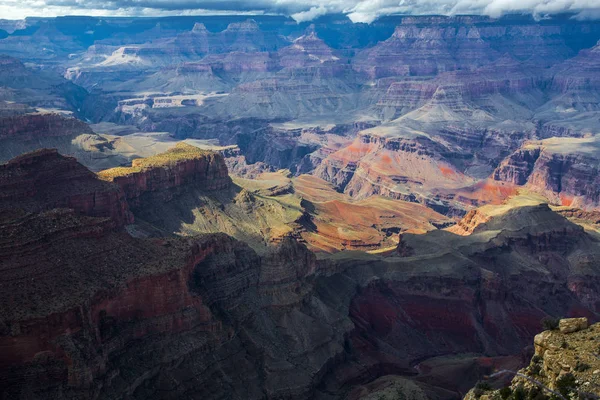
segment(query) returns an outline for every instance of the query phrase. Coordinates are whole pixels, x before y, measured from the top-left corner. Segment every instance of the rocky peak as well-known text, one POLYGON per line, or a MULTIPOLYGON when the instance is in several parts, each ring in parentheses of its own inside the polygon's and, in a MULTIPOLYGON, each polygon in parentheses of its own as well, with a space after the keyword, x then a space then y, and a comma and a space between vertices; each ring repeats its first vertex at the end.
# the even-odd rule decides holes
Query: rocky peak
POLYGON ((319 38, 313 30, 295 40, 292 45, 284 48, 279 51, 279 55, 281 64, 286 67, 302 67, 318 65, 328 62, 338 61, 340 58, 335 55, 333 50, 325 42, 319 38))
POLYGON ((313 41, 317 41, 325 43, 318 37, 314 25, 310 25, 305 31, 303 35, 298 38, 294 40, 294 43, 299 43, 313 41))
POLYGON ((205 25, 202 23, 200 23, 196 22, 193 27, 192 32, 194 33, 201 34, 205 34, 209 32, 205 25))
POLYGON ((316 36, 316 28, 314 24, 310 24, 305 30, 303 36, 316 36))

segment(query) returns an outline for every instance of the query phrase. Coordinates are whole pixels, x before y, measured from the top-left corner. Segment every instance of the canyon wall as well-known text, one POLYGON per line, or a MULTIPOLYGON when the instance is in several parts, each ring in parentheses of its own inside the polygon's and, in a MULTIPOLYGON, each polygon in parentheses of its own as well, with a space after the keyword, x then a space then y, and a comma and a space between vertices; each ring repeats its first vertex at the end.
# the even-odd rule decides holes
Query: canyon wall
POLYGON ((6 164, 0 165, 0 179, 1 195, 3 208, 20 208, 30 212, 38 212, 58 208, 69 208, 82 215, 97 217, 109 218, 119 227, 131 222, 132 216, 122 190, 116 185, 98 180, 96 175, 78 163, 75 158, 60 156, 56 150, 43 149, 15 158, 6 164))
POLYGON ((94 134, 89 126, 78 119, 66 117, 56 114, 30 114, 3 118, 0 118, 0 140, 9 139, 17 139, 23 141, 42 140, 48 137, 67 136, 76 136, 82 134, 94 134))
MULTIPOLYGON (((389 256, 347 253, 318 259, 303 245, 287 237, 260 255, 245 244, 222 234, 146 239, 134 238, 123 230, 123 216, 97 201, 95 209, 67 199, 83 194, 98 199, 99 189, 117 194, 121 205, 127 196, 137 208, 145 206, 135 190, 124 194, 126 187, 101 180, 73 160, 50 150, 27 155, 3 166, 5 196, 0 198, 2 226, 0 304, 3 318, 0 333, 2 391, 12 398, 96 397, 102 399, 123 398, 123 393, 134 397, 172 399, 187 395, 209 398, 309 398, 326 393, 339 399, 348 388, 388 374, 404 374, 429 395, 457 398, 462 391, 504 358, 515 359, 539 329, 539 320, 546 315, 584 314, 596 319, 600 311, 598 294, 600 272, 593 262, 600 252, 596 242, 581 228, 544 206, 517 207, 484 221, 462 236, 439 230, 423 235, 403 234, 398 253, 389 256), (488 364, 477 357, 445 362, 435 361, 437 356, 474 352, 496 358, 488 364), (462 374, 463 368, 475 368, 467 380, 462 374)), ((175 185, 201 185, 207 177, 205 168, 191 172, 173 155, 160 166, 168 176, 179 176, 181 180, 147 180, 147 189, 172 190, 175 185)), ((158 168, 156 158, 151 165, 137 164, 137 169, 158 168)))
POLYGON ((599 161, 595 150, 597 146, 595 138, 555 138, 527 144, 503 161, 494 173, 494 179, 513 183, 517 185, 523 185, 532 190, 544 195, 555 204, 576 207, 584 209, 596 209, 600 203, 600 198, 598 176, 599 161))
POLYGON ((179 192, 189 185, 196 185, 207 191, 223 190, 228 188, 231 183, 223 156, 220 154, 201 150, 196 147, 181 143, 166 152, 152 157, 133 160, 131 167, 119 167, 99 172, 100 178, 112 182, 121 187, 130 205, 134 208, 142 207, 145 197, 159 198, 163 201, 169 201, 179 192))

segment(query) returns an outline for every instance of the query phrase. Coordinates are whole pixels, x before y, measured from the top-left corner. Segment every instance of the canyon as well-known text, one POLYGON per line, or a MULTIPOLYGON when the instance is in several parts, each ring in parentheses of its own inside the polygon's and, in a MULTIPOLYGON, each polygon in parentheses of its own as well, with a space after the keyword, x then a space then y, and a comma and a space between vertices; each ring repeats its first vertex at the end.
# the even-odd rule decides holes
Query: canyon
POLYGON ((337 257, 317 257, 303 244, 289 234, 270 245, 257 249, 221 233, 206 233, 192 236, 144 235, 143 209, 152 208, 152 198, 161 197, 160 208, 179 201, 190 191, 215 192, 231 186, 222 156, 182 146, 128 168, 92 173, 74 159, 46 149, 18 157, 2 166, 2 291, 2 385, 7 395, 14 397, 60 398, 64 395, 120 399, 125 392, 137 397, 173 398, 185 393, 196 397, 271 398, 322 398, 345 396, 350 388, 383 376, 405 376, 394 384, 403 390, 414 390, 430 398, 455 398, 494 366, 519 366, 519 354, 539 329, 539 320, 546 315, 583 314, 597 318, 599 274, 595 261, 600 255, 597 237, 549 208, 547 204, 516 200, 474 226, 467 237, 438 229, 425 234, 402 233, 396 249, 385 254, 342 252, 337 257), (480 357, 452 358, 461 353, 487 354, 492 363, 480 357), (469 379, 461 376, 465 368, 472 371, 469 379))
MULTIPOLYGON (((484 396, 472 386, 500 369, 516 371, 529 364, 533 339, 542 329, 542 318, 585 317, 593 324, 600 317, 600 77, 600 22, 560 14, 539 20, 526 16, 386 16, 367 24, 354 23, 343 15, 326 15, 304 23, 278 15, 205 15, 157 18, 63 17, 0 21, 0 387, 3 398, 28 399, 94 398, 99 399, 359 399, 400 398, 446 400, 484 396)), ((511 382, 508 378, 491 379, 492 391, 511 382)))

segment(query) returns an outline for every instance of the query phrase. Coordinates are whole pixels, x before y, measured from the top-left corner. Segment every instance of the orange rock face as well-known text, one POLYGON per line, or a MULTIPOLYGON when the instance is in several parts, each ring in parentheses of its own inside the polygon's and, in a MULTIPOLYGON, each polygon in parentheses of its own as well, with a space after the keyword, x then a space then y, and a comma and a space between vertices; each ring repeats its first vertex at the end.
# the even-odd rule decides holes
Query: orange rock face
POLYGON ((554 138, 527 144, 504 160, 494 173, 494 179, 524 186, 547 197, 553 204, 569 207, 576 207, 592 211, 600 205, 600 197, 598 173, 599 169, 598 158, 596 150, 598 145, 596 138, 554 138))
POLYGON ((302 175, 294 180, 294 189, 306 201, 310 202, 310 223, 307 229, 300 235, 314 251, 336 252, 343 249, 366 250, 374 250, 395 246, 397 242, 397 234, 401 232, 423 233, 452 223, 452 220, 420 204, 396 200, 380 196, 374 196, 360 200, 356 200, 345 194, 336 192, 330 184, 314 176, 302 175))

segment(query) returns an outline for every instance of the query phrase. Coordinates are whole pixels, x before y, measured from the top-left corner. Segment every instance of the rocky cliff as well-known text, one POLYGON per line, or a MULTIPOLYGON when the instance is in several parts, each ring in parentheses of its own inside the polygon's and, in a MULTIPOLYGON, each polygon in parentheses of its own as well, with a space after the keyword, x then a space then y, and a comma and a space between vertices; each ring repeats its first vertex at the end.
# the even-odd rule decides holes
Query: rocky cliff
POLYGON ((577 56, 569 60, 554 67, 552 71, 552 88, 563 93, 576 90, 584 91, 597 90, 600 86, 600 80, 597 75, 600 71, 599 63, 600 59, 600 43, 590 49, 582 50, 577 56))
POLYGON ((18 157, 5 164, 0 166, 0 187, 2 188, 0 197, 3 209, 16 208, 29 212, 39 212, 59 208, 73 209, 76 213, 93 217, 110 218, 118 228, 131 222, 132 218, 123 193, 120 188, 116 185, 98 180, 96 175, 77 162, 75 158, 61 156, 54 150, 44 149, 18 157))
POLYGON ((430 205, 437 211, 444 213, 451 206, 439 203, 439 209, 434 205, 432 190, 455 186, 463 187, 469 185, 472 181, 444 159, 442 155, 446 152, 443 147, 426 137, 415 136, 411 134, 395 136, 374 128, 363 132, 349 145, 327 156, 315 170, 315 175, 334 184, 338 189, 357 198, 365 198, 374 194, 378 194, 397 199, 430 205))
POLYGON ((0 118, 0 140, 9 139, 18 139, 22 141, 42 140, 47 137, 66 136, 76 136, 80 134, 92 134, 93 132, 89 126, 83 122, 77 119, 62 116, 58 114, 30 114, 4 118, 0 118))
POLYGON ((120 146, 119 140, 94 133, 89 125, 80 120, 73 117, 55 113, 26 113, 0 118, 0 162, 5 162, 24 153, 46 148, 55 148, 62 154, 73 156, 81 163, 94 170, 102 169, 127 162, 129 158, 127 146, 120 146))
POLYGON ((511 155, 508 159, 502 162, 494 172, 494 179, 513 183, 519 185, 525 185, 532 172, 536 162, 540 155, 541 148, 531 148, 533 149, 519 150, 511 155))
POLYGON ((340 58, 324 41, 318 37, 313 30, 295 40, 293 44, 278 51, 281 66, 291 68, 299 68, 326 63, 344 62, 340 58))
MULTIPOLYGON (((451 382, 445 388, 464 393, 471 387, 466 384, 469 368, 476 368, 472 360, 453 361, 431 358, 436 355, 472 352, 494 355, 518 354, 540 329, 540 319, 547 315, 569 315, 587 313, 597 318, 597 304, 589 301, 589 295, 599 283, 594 262, 580 257, 578 251, 594 241, 579 227, 554 213, 545 205, 512 208, 499 213, 478 226, 470 236, 458 236, 448 232, 436 231, 423 235, 403 234, 400 257, 377 258, 358 260, 348 256, 340 258, 345 267, 342 272, 320 282, 328 287, 319 291, 330 294, 325 299, 338 307, 348 304, 351 318, 355 325, 350 341, 355 357, 343 369, 346 375, 416 373, 413 379, 421 383, 433 384, 433 377, 442 375, 451 382), (351 302, 345 303, 339 293, 347 293, 344 297, 351 302), (353 290, 357 282, 361 289, 353 290), (438 368, 447 368, 443 374, 438 368)), ((490 374, 494 368, 489 362, 487 369, 481 366, 483 374, 490 374)))
POLYGON ((537 192, 546 195, 554 204, 590 209, 597 207, 600 201, 597 176, 598 160, 596 151, 597 147, 597 138, 555 138, 527 144, 503 161, 494 173, 494 179, 510 182, 519 185, 523 185, 537 192))
POLYGON ((36 70, 26 66, 18 59, 2 55, 0 59, 0 99, 24 104, 35 107, 54 108, 78 113, 89 94, 82 88, 67 80, 58 74, 49 70, 36 70))
MULTIPOLYGON (((496 95, 501 95, 509 98, 527 95, 538 92, 544 85, 546 81, 542 73, 533 66, 519 62, 509 57, 505 56, 495 60, 493 66, 485 65, 468 71, 462 70, 441 73, 433 78, 414 77, 401 80, 392 80, 383 96, 378 100, 376 108, 385 119, 392 119, 424 105, 433 98, 438 89, 458 91, 457 95, 465 101, 474 105, 478 104, 485 105, 484 109, 490 111, 499 106, 489 103, 489 98, 496 95)), ((378 84, 385 87, 386 80, 381 79, 378 84)))
POLYGON ((121 187, 129 203, 135 209, 143 206, 145 199, 149 197, 157 197, 164 201, 169 201, 178 193, 185 189, 185 185, 197 185, 206 191, 211 191, 227 189, 231 183, 225 163, 221 154, 201 150, 194 146, 181 143, 166 152, 152 157, 133 160, 131 167, 120 167, 102 171, 98 174, 100 178, 114 183, 121 187))
POLYGON ((353 62, 354 68, 372 78, 379 78, 388 76, 433 75, 448 71, 459 70, 474 70, 481 66, 490 64, 505 54, 519 61, 532 61, 544 66, 556 64, 575 54, 570 40, 576 40, 577 35, 585 36, 586 28, 582 31, 556 23, 535 25, 525 19, 509 25, 488 19, 470 19, 461 17, 425 17, 404 18, 390 38, 360 52, 353 62))
POLYGON ((120 194, 119 186, 101 181, 78 164, 51 151, 46 151, 15 160, 3 167, 7 195, 0 199, 3 249, 0 253, 2 276, 0 348, 3 355, 0 365, 3 396, 45 398, 80 397, 121 398, 127 393, 137 397, 176 398, 189 393, 206 398, 258 398, 286 396, 299 399, 310 397, 327 367, 343 352, 343 335, 350 328, 349 321, 331 311, 324 316, 321 303, 310 294, 312 284, 306 281, 318 271, 315 258, 305 247, 286 240, 262 259, 246 245, 222 234, 176 239, 134 239, 125 232, 110 215, 66 202, 51 202, 52 196, 32 190, 15 190, 17 176, 20 189, 29 180, 36 188, 44 185, 21 170, 41 168, 38 174, 61 177, 70 172, 68 181, 56 179, 50 187, 61 193, 87 191, 96 186, 109 188, 120 194), (26 205, 44 200, 44 207, 21 209, 26 205), (85 178, 72 173, 83 168, 85 178))
POLYGON ((492 60, 498 56, 488 43, 482 40, 478 27, 472 26, 463 26, 459 28, 443 23, 428 27, 403 21, 388 40, 382 42, 358 55, 354 63, 355 68, 372 78, 379 78, 388 76, 433 75, 443 72, 459 69, 473 69, 492 60))

